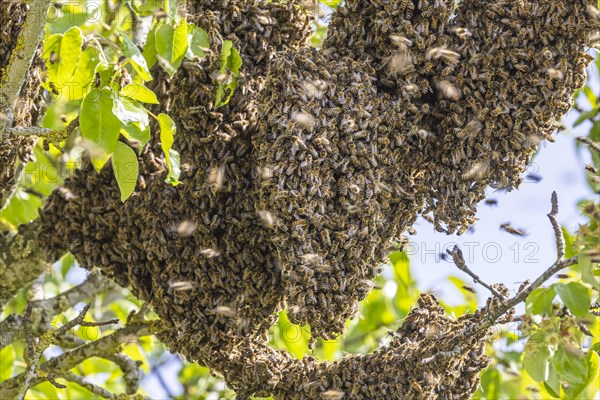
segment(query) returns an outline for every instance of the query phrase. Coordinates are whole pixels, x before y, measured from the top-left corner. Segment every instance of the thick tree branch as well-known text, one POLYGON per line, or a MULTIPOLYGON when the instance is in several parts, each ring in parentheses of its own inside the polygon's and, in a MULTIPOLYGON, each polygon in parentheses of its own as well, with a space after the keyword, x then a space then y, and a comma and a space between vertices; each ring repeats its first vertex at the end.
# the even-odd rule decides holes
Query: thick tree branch
POLYGON ((19 127, 9 128, 7 129, 10 135, 15 136, 46 136, 52 131, 51 129, 34 126, 30 127, 25 127, 27 128, 19 127))
POLYGON ((17 292, 28 284, 45 270, 48 264, 44 255, 40 253, 43 251, 38 247, 35 240, 37 235, 38 223, 34 222, 20 227, 18 234, 10 233, 0 233, 0 309, 3 309, 5 305, 17 292))
POLYGON ((34 54, 43 35, 45 22, 51 0, 35 0, 27 3, 29 8, 25 22, 18 39, 16 47, 13 51, 8 65, 6 71, 0 84, 0 115, 4 114, 4 118, 0 120, 0 130, 5 138, 7 136, 6 127, 12 125, 14 112, 14 106, 26 76, 27 71, 30 69, 34 54))

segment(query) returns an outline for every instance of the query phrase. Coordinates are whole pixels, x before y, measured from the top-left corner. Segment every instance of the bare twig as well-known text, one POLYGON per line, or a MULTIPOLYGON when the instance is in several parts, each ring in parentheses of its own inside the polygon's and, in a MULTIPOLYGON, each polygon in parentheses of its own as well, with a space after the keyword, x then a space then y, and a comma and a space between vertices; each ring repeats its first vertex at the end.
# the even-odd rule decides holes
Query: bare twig
POLYGON ((565 241, 561 230, 556 218, 558 211, 558 201, 556 192, 553 192, 551 198, 551 211, 548 215, 552 226, 555 233, 558 257, 556 261, 533 282, 520 291, 512 298, 506 302, 500 307, 492 312, 484 319, 480 322, 468 328, 464 333, 467 336, 471 336, 494 325, 500 318, 512 309, 518 304, 525 301, 530 294, 551 278, 551 277, 565 268, 577 264, 578 260, 577 255, 565 260, 565 241))
MULTIPOLYGON (((35 318, 31 323, 33 333, 38 335, 49 329, 52 318, 84 300, 92 297, 99 293, 105 292, 116 287, 113 282, 105 278, 98 272, 92 271, 84 282, 50 299, 31 302, 32 314, 35 318)), ((11 315, 0 323, 0 350, 12 342, 21 338, 23 331, 23 320, 20 316, 11 315)))
POLYGON ((461 250, 456 244, 452 250, 448 249, 447 252, 453 259, 454 263, 457 267, 457 268, 466 273, 473 278, 474 282, 479 284, 489 290, 492 294, 503 302, 507 299, 500 293, 490 285, 484 281, 476 274, 467 267, 461 250))
POLYGON ((566 247, 565 241, 560 225, 557 220, 558 208, 558 200, 556 192, 554 191, 551 197, 551 202, 552 206, 551 208, 551 212, 547 215, 554 230, 557 250, 557 260, 563 260, 565 255, 566 247))
POLYGON ((66 371, 59 376, 70 382, 76 383, 78 385, 88 390, 94 394, 103 398, 111 399, 115 399, 119 398, 116 395, 101 387, 92 383, 88 382, 82 377, 76 374, 66 371))

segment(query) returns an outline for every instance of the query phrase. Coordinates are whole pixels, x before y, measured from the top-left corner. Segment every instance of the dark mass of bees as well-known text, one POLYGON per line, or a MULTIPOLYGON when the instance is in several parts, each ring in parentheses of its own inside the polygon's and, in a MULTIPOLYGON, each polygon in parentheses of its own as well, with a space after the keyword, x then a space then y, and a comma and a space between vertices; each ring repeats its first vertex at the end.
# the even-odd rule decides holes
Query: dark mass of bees
POLYGON ((538 143, 550 136, 569 107, 574 90, 585 82, 584 69, 591 59, 583 52, 587 37, 600 29, 594 1, 462 0, 455 11, 453 0, 348 1, 333 14, 328 38, 318 52, 307 45, 311 15, 295 1, 188 1, 189 18, 209 32, 212 49, 202 61, 186 61, 170 81, 161 75, 154 87, 165 97, 162 106, 178 124, 175 146, 181 152, 182 185, 166 186, 164 160, 155 142, 140 155, 141 172, 136 193, 123 205, 110 169, 97 174, 86 166, 52 195, 41 213, 40 245, 54 258, 69 249, 85 268, 96 267, 152 305, 165 324, 159 337, 172 349, 219 372, 241 397, 270 394, 281 399, 401 398, 412 399, 467 399, 476 389, 478 372, 486 365, 481 337, 465 339, 456 334, 479 320, 486 311, 457 321, 448 319, 432 297, 424 296, 388 345, 371 355, 348 357, 337 363, 320 363, 309 357, 301 360, 266 346, 268 329, 279 311, 285 306, 292 322, 310 325, 313 338, 329 338, 344 331, 344 321, 355 316, 358 302, 365 297, 387 254, 422 213, 442 232, 463 233, 474 222, 476 207, 488 185, 509 189, 516 186, 538 143), (218 72, 221 39, 232 40, 244 60, 238 87, 229 105, 213 108, 216 88, 223 78, 218 72))
MULTIPOLYGON (((36 125, 42 112, 42 104, 40 71, 43 65, 40 46, 34 58, 33 67, 29 70, 15 106, 13 121, 13 127, 25 127, 36 125)), ((32 147, 35 142, 35 138, 23 138, 19 137, 9 138, 0 138, 0 193, 9 193, 15 185, 16 177, 16 167, 31 159, 32 147)), ((0 40, 0 83, 2 81, 6 68, 9 64, 11 55, 17 44, 17 39, 25 20, 25 14, 26 5, 18 2, 7 2, 0 8, 0 25, 2 29, 0 40)), ((0 114, 0 119, 8 117, 0 114)), ((0 196, 0 200, 5 201, 4 197, 0 196)))

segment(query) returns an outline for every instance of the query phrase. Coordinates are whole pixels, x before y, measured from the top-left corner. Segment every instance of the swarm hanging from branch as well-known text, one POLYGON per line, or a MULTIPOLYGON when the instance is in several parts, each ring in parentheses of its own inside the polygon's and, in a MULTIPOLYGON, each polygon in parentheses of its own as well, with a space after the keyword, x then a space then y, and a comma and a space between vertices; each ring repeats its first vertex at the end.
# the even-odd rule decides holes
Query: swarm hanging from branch
MULTIPOLYGON (((164 323, 161 339, 175 351, 220 371, 241 396, 274 394, 278 398, 316 398, 334 394, 386 399, 389 393, 408 398, 467 398, 476 388, 476 375, 487 364, 479 354, 481 338, 448 347, 447 338, 413 332, 410 317, 399 332, 413 344, 396 339, 374 355, 348 358, 334 364, 292 359, 290 355, 268 348, 265 336, 276 312, 286 304, 293 321, 310 324, 315 338, 343 332, 343 321, 355 315, 357 302, 365 296, 387 250, 421 213, 432 213, 437 230, 462 233, 474 220, 476 206, 488 184, 516 188, 537 142, 551 134, 557 118, 568 109, 573 91, 584 82, 583 70, 590 60, 583 52, 587 34, 600 28, 600 22, 587 12, 592 0, 545 2, 463 0, 453 16, 453 1, 388 2, 350 1, 333 15, 332 32, 320 53, 306 48, 310 17, 295 2, 190 1, 189 14, 211 33, 211 51, 204 61, 185 64, 171 80, 165 105, 178 124, 176 146, 182 155, 183 185, 165 187, 163 162, 150 146, 142 156, 138 191, 122 206, 116 183, 107 168, 98 175, 86 166, 50 197, 42 213, 38 244, 54 258, 69 249, 86 269, 97 266, 107 275, 152 304, 164 323), (236 43, 244 62, 238 90, 227 107, 213 109, 221 41, 217 32, 236 43), (417 367, 423 374, 414 378, 415 362, 430 357, 437 361, 417 367), (444 383, 435 378, 441 369, 449 379, 444 383), (469 384, 456 384, 460 377, 468 377, 469 384)), ((411 316, 429 315, 422 326, 452 326, 432 299, 425 299, 411 316)), ((463 329, 476 322, 481 315, 459 321, 463 329)))

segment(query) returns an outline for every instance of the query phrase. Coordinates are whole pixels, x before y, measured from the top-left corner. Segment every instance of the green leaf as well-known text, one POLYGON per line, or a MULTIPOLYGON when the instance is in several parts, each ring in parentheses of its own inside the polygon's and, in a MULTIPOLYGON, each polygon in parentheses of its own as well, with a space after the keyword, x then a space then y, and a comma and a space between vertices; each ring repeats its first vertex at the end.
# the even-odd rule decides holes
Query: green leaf
POLYGON ((541 343, 535 345, 532 351, 527 351, 524 353, 523 364, 525 370, 535 381, 540 382, 544 381, 548 378, 549 370, 549 361, 551 354, 548 346, 541 343))
POLYGON ((139 173, 139 166, 137 156, 133 150, 123 142, 118 142, 112 157, 112 166, 121 194, 121 201, 124 201, 131 196, 135 189, 139 173))
POLYGON ((586 358, 588 374, 584 382, 580 385, 570 386, 564 389, 567 394, 573 399, 582 400, 587 400, 593 398, 593 396, 597 395, 600 390, 600 380, 598 376, 600 373, 600 359, 597 353, 591 352, 586 353, 586 358))
POLYGON ((122 126, 121 133, 129 140, 134 142, 138 142, 140 145, 140 150, 147 144, 150 138, 150 126, 146 127, 146 129, 142 130, 138 123, 133 123, 122 126))
POLYGON ((553 363, 556 372, 560 379, 565 381, 570 385, 580 385, 585 382, 588 376, 588 363, 584 354, 581 350, 571 346, 567 347, 564 345, 559 347, 554 356, 553 363))
POLYGON ((96 68, 100 61, 97 50, 93 46, 88 46, 83 51, 80 56, 74 76, 71 84, 68 84, 69 88, 69 101, 73 101, 82 99, 88 93, 92 86, 92 80, 93 80, 96 68))
POLYGON ((600 291, 600 282, 594 274, 593 269, 593 265, 591 261, 591 257, 587 255, 583 254, 579 254, 578 259, 578 264, 580 267, 581 272, 583 281, 593 286, 595 289, 600 291))
POLYGON ((45 40, 43 57, 46 62, 47 71, 46 72, 48 81, 61 85, 71 81, 78 63, 79 58, 82 52, 83 37, 81 31, 78 27, 72 27, 62 35, 58 34, 51 35, 45 40))
POLYGON ((149 119, 148 114, 144 107, 140 103, 133 99, 126 97, 120 97, 116 96, 113 106, 113 114, 119 119, 124 126, 133 123, 138 123, 142 130, 146 129, 149 125, 149 119))
POLYGON ((157 29, 155 36, 155 45, 158 58, 161 63, 167 72, 172 75, 179 66, 186 54, 188 45, 187 34, 187 24, 184 18, 182 19, 174 25, 172 24, 166 24, 157 29))
POLYGON ((148 81, 152 80, 152 78, 146 58, 142 54, 138 48, 131 40, 126 33, 120 31, 122 39, 122 51, 125 56, 131 59, 133 67, 140 76, 144 81, 148 81))
POLYGON ((143 56, 146 61, 148 68, 152 68, 158 61, 157 57, 156 42, 156 37, 155 39, 156 31, 156 26, 154 26, 148 34, 145 46, 144 45, 143 56))
POLYGON ((216 91, 215 108, 218 108, 224 105, 228 104, 237 86, 237 79, 242 62, 241 58, 237 50, 233 47, 233 43, 227 39, 222 45, 220 60, 220 73, 225 74, 229 69, 231 76, 227 83, 220 83, 216 91), (223 99, 227 89, 228 93, 227 97, 224 101, 223 99))
POLYGON ((491 367, 484 372, 481 377, 481 385, 484 393, 487 399, 498 399, 500 396, 501 381, 501 377, 499 371, 495 368, 491 367))
POLYGON ((92 143, 95 148, 91 150, 92 161, 97 171, 102 168, 117 145, 121 125, 120 121, 113 112, 114 105, 117 99, 116 93, 108 88, 104 88, 99 90, 93 90, 86 96, 82 102, 80 116, 80 129, 82 137, 92 143))
POLYGON ((209 37, 206 31, 196 26, 192 23, 189 23, 187 29, 188 43, 188 47, 186 57, 193 59, 195 56, 201 58, 205 58, 205 52, 210 49, 210 44, 209 37))
POLYGON ((143 16, 149 16, 153 14, 157 11, 161 9, 164 11, 168 11, 168 1, 162 0, 146 0, 140 7, 135 9, 136 13, 137 13, 143 16))
POLYGON ((550 315, 552 311, 552 302, 556 295, 553 286, 546 288, 538 288, 533 291, 527 298, 526 303, 526 308, 529 313, 541 315, 544 314, 550 315))
POLYGON ((579 317, 588 315, 591 302, 590 290, 584 285, 578 282, 571 282, 567 284, 559 283, 554 285, 555 290, 565 305, 574 315, 579 317))
POLYGON ((11 377, 13 369, 15 358, 15 353, 14 349, 12 345, 5 346, 0 352, 0 381, 4 382, 6 380, 11 377))
POLYGON ((574 123, 573 126, 576 127, 581 124, 587 120, 592 120, 598 115, 599 111, 599 109, 593 109, 593 110, 582 112, 579 117, 574 123))
POLYGON ((549 394, 555 398, 560 398, 560 391, 561 387, 559 379, 553 364, 554 363, 550 363, 549 368, 549 372, 548 377, 546 381, 544 381, 544 386, 546 390, 549 394))
POLYGON ((120 95, 128 97, 144 103, 155 104, 159 104, 156 96, 153 91, 144 86, 139 84, 132 83, 127 85, 121 90, 120 95))
POLYGON ((175 186, 180 183, 178 179, 180 175, 180 160, 179 153, 172 148, 174 141, 174 136, 176 131, 176 127, 173 121, 168 115, 162 113, 158 115, 158 120, 160 128, 160 134, 161 146, 164 153, 168 171, 166 182, 171 183, 175 186))

